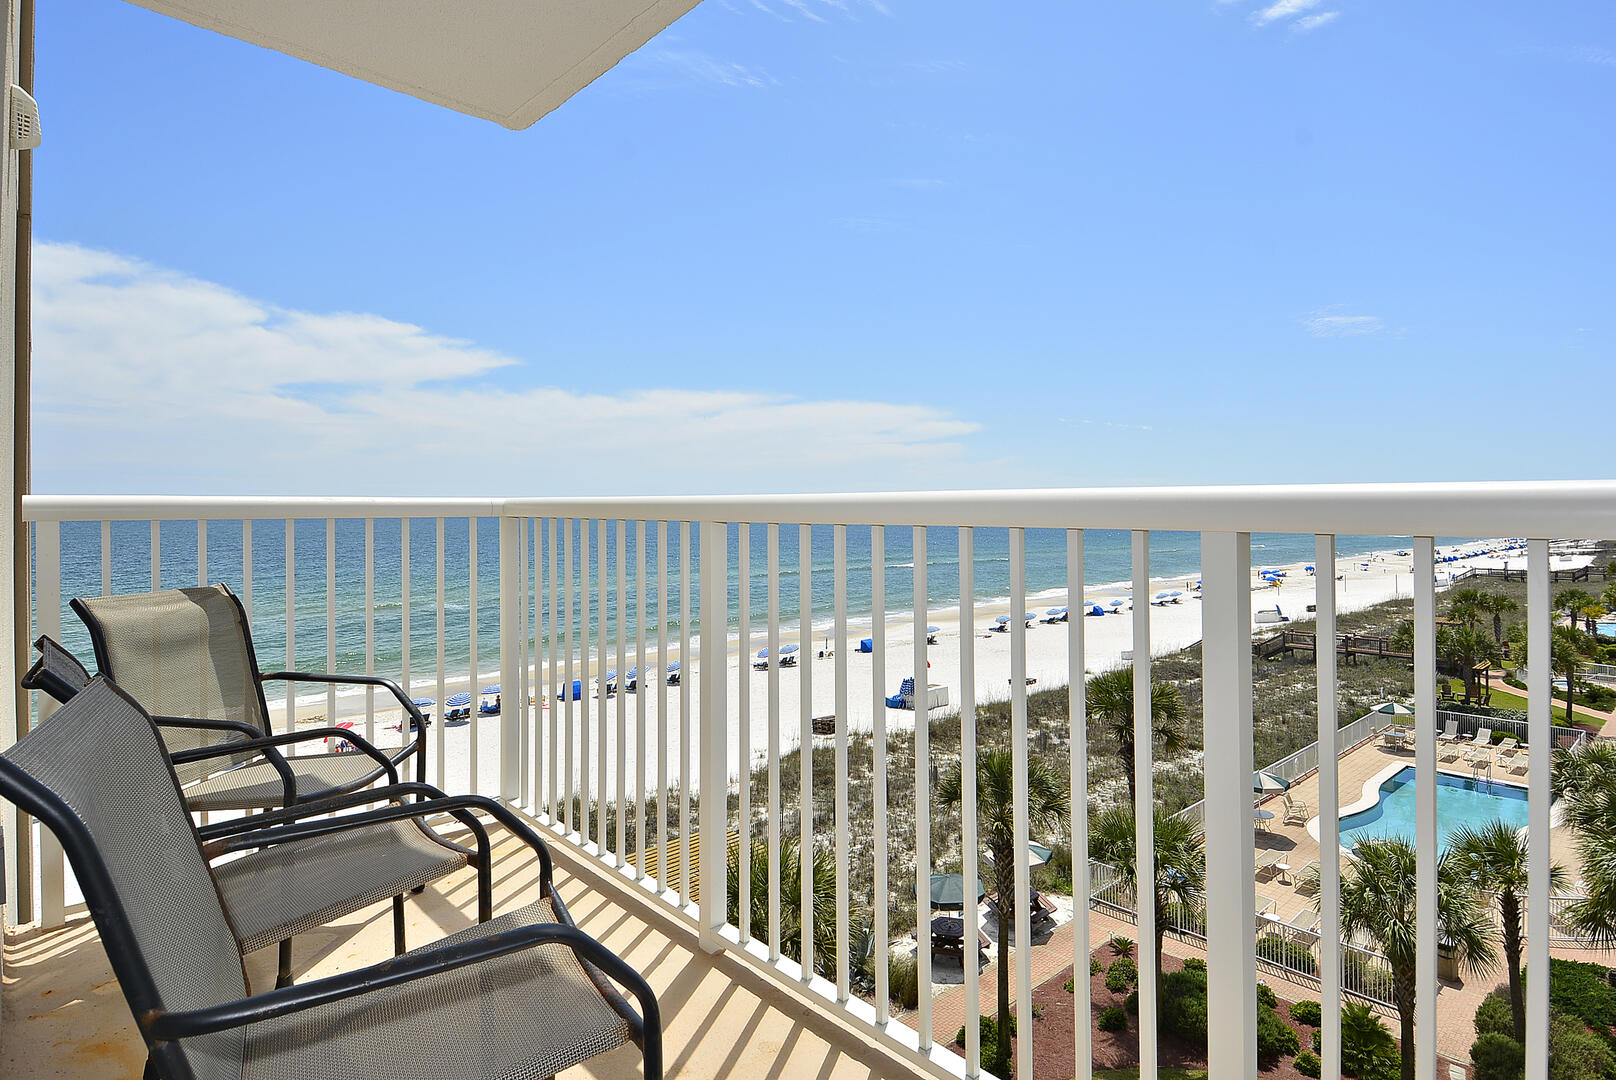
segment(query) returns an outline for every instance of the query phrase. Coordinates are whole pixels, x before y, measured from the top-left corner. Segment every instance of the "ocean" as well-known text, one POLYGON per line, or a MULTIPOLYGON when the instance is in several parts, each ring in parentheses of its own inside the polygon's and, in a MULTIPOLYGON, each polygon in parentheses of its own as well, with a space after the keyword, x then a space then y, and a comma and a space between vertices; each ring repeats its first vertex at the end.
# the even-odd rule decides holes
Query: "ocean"
MULTIPOLYGON (((294 655, 285 652, 286 530, 282 520, 252 521, 253 636, 262 668, 327 669, 326 521, 296 521, 293 566, 295 609, 294 655)), ((335 525, 335 672, 362 673, 365 664, 364 521, 343 519, 335 525)), ((374 521, 374 670, 395 675, 402 669, 402 538, 399 518, 374 521)), ((94 669, 88 635, 65 601, 102 593, 102 534, 99 522, 62 523, 62 641, 94 669)), ((409 520, 412 678, 418 682, 436 671, 436 521, 409 520)), ((469 674, 471 551, 467 518, 445 520, 445 668, 451 681, 469 674)), ((498 518, 482 518, 477 529, 478 670, 487 675, 498 668, 498 518)), ((143 521, 112 522, 111 583, 115 594, 150 589, 150 525, 143 521)), ((1030 608, 1044 596, 1065 592, 1067 538, 1062 530, 1026 530, 1026 585, 1030 608)), ((1126 531, 1090 530, 1085 533, 1085 583, 1092 589, 1123 585, 1131 578, 1131 537, 1126 531)), ((927 608, 938 612, 959 605, 957 530, 933 528, 927 531, 927 608)), ((1009 601, 1008 530, 980 528, 975 531, 975 596, 979 602, 1009 601)), ((913 610, 913 537, 909 527, 885 528, 886 605, 889 616, 907 618, 913 610)), ((196 522, 163 522, 160 543, 162 588, 192 586, 198 582, 196 522)), ((242 521, 207 522, 207 579, 243 592, 242 521)), ((847 528, 847 605, 852 624, 869 626, 871 592, 871 532, 866 526, 847 528)), ((1155 532, 1150 539, 1151 577, 1193 581, 1199 572, 1199 533, 1155 532)), ((645 537, 653 582, 647 597, 648 641, 661 625, 677 636, 680 594, 678 525, 669 526, 668 608, 657 612, 655 578, 659 552, 654 524, 645 537)), ((779 598, 783 644, 796 640, 799 618, 798 527, 779 528, 779 598)), ((814 627, 822 630, 834 617, 832 527, 815 527, 811 549, 814 627)), ((1253 567, 1312 562, 1312 535, 1252 534, 1253 567)), ((751 526, 750 561, 752 624, 759 648, 767 609, 765 526, 751 526)), ((1338 555, 1351 556, 1406 547, 1406 537, 1337 536, 1338 555)), ((607 521, 607 641, 616 640, 616 524, 607 521)), ((637 526, 631 522, 626 532, 627 572, 631 579, 637 564, 637 526)), ((626 634, 633 640, 637 601, 632 580, 625 594, 626 634)), ((692 535, 690 588, 699 590, 699 546, 692 535)), ((729 632, 737 632, 738 582, 732 576, 729 632)), ((549 561, 547 534, 529 539, 546 569, 549 561)), ((600 646, 599 609, 591 610, 591 639, 600 646)), ((583 575, 593 589, 596 566, 593 550, 583 575)), ((730 527, 731 564, 737 557, 737 526, 730 527)), ((697 627, 697 594, 690 595, 693 632, 697 627)), ((574 642, 581 631, 574 588, 574 642)), ((587 523, 593 544, 597 528, 587 523)))

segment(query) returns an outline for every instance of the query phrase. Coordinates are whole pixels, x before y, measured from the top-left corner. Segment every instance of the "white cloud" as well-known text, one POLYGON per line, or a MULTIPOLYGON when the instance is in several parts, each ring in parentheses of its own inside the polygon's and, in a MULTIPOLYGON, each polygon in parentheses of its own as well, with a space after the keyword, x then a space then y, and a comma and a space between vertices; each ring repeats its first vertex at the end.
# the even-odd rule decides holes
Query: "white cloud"
POLYGON ((1321 0, 1278 0, 1270 6, 1254 13, 1251 18, 1259 26, 1300 14, 1317 6, 1321 0))
MULTIPOLYGON (((124 256, 68 245, 40 243, 34 253, 35 456, 39 490, 109 492, 461 494, 834 489, 951 485, 961 470, 974 479, 980 468, 961 444, 978 426, 922 404, 806 399, 768 391, 653 388, 597 394, 556 385, 520 388, 493 385, 489 376, 520 362, 478 346, 375 315, 290 311, 124 256)), ((594 364, 582 358, 573 365, 578 384, 598 382, 594 364)))
POLYGON ((1328 11, 1313 15, 1305 16, 1296 20, 1292 27, 1293 32, 1300 33, 1308 33, 1327 25, 1339 17, 1340 11, 1328 11))
POLYGON ((1314 337, 1347 337, 1378 333, 1385 329, 1383 320, 1378 316, 1340 314, 1337 308, 1326 308, 1311 313, 1300 321, 1314 337))
POLYGON ((778 81, 761 68, 749 67, 734 62, 722 60, 704 52, 692 50, 665 50, 653 54, 656 62, 690 79, 724 86, 761 88, 778 85, 778 81))

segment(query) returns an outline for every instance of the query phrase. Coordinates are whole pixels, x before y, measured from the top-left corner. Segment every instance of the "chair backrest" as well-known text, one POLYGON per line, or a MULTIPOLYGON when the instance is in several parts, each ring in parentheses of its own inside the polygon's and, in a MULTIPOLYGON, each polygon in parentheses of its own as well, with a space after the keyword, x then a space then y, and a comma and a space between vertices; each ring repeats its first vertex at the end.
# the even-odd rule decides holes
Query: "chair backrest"
POLYGON ((912 696, 915 690, 916 680, 912 677, 907 677, 902 680, 900 687, 900 695, 907 696, 912 696))
MULTIPOLYGON (((136 702, 104 678, 97 678, 0 756, 0 794, 43 822, 60 840, 77 876, 116 974, 137 1021, 151 1009, 179 1011, 221 1004, 245 997, 247 985, 240 951, 157 731, 136 702)), ((242 1073, 243 1033, 239 1029, 192 1038, 162 1050, 164 1075, 189 1073, 200 1080, 239 1079, 242 1073)))
POLYGON ((73 600, 71 606, 89 628, 100 673, 114 680, 151 715, 239 721, 268 732, 267 710, 246 618, 238 599, 224 584, 204 587, 73 600))
POLYGON ((65 703, 88 684, 92 677, 72 653, 47 635, 41 635, 34 643, 41 656, 22 678, 21 685, 26 689, 43 691, 59 702, 65 703))
POLYGON ((1489 727, 1482 727, 1478 729, 1473 741, 1479 745, 1490 745, 1492 737, 1492 729, 1489 727))

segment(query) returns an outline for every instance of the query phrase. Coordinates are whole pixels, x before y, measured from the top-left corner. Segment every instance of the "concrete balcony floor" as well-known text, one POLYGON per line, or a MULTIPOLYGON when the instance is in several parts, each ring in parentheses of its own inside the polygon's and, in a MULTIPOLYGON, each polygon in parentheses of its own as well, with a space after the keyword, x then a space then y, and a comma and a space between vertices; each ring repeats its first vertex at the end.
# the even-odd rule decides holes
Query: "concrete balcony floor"
MULTIPOLYGON (((680 920, 639 900, 634 887, 624 887, 557 843, 552 845, 558 891, 580 925, 644 974, 657 993, 664 1020, 666 1077, 694 1080, 727 1077, 831 1080, 914 1075, 883 1048, 798 1000, 734 957, 701 952, 694 932, 680 920)), ((140 1078, 145 1060, 143 1047, 91 920, 82 914, 54 932, 23 929, 7 937, 4 984, 0 989, 0 1075, 44 1079, 56 1077, 140 1078)), ((392 953, 391 907, 384 903, 294 940, 294 959, 299 982, 387 959, 392 953)), ((410 947, 416 948, 475 922, 475 880, 469 872, 438 883, 407 902, 410 947)), ((537 861, 530 849, 508 838, 495 849, 495 914, 537 897, 537 861)), ((641 1076, 638 1050, 629 1046, 561 1074, 572 1080, 641 1076)), ((276 950, 270 947, 248 956, 247 970, 255 991, 273 987, 276 950)))

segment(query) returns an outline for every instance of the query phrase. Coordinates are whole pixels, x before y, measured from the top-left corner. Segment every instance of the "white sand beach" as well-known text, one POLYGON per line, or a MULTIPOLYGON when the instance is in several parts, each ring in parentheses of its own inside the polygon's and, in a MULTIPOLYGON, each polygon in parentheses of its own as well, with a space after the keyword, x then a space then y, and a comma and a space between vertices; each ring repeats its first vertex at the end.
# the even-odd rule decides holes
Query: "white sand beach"
MULTIPOLYGON (((684 665, 685 688, 648 681, 638 694, 611 695, 602 703, 591 684, 570 710, 549 696, 537 706, 539 746, 511 744, 506 751, 540 763, 547 783, 554 749, 558 783, 565 784, 566 733, 571 712, 573 790, 583 783, 582 749, 586 731, 590 744, 588 790, 598 796, 603 777, 608 798, 617 797, 617 731, 626 731, 624 790, 633 798, 638 791, 638 716, 643 706, 647 718, 644 764, 649 789, 658 787, 657 738, 666 740, 668 784, 678 786, 683 755, 692 789, 697 786, 694 722, 700 711, 700 651, 693 635, 691 662, 684 665), (681 715, 692 718, 687 731, 680 723, 681 715), (605 770, 599 769, 604 737, 605 770)), ((888 616, 883 685, 872 687, 873 657, 856 651, 859 639, 870 636, 871 618, 849 619, 847 641, 830 640, 835 657, 818 658, 833 632, 817 622, 797 664, 780 669, 774 725, 782 752, 797 746, 803 726, 802 687, 808 681, 812 718, 837 713, 838 668, 845 672, 846 716, 850 731, 871 731, 876 708, 875 691, 892 695, 913 671, 914 620, 888 616)), ((470 723, 434 724, 429 732, 429 777, 449 790, 499 791, 500 717, 482 717, 470 723), (477 737, 477 776, 471 770, 473 731, 477 737), (437 769, 440 742, 444 773, 437 769)), ((743 715, 751 764, 765 763, 771 725, 768 673, 750 668, 751 656, 768 642, 757 626, 746 650, 733 638, 728 647, 729 772, 740 774, 743 715), (740 689, 744 651, 748 663, 744 701, 740 689)), ((1344 613, 1412 594, 1411 555, 1389 552, 1338 559, 1334 574, 1338 610, 1344 613)), ((1192 578, 1155 579, 1150 592, 1183 589, 1178 602, 1148 607, 1152 656, 1176 651, 1201 639, 1201 605, 1192 578)), ((978 605, 973 618, 977 701, 1003 700, 1009 696, 1010 634, 989 630, 1007 604, 978 605)), ((957 712, 961 698, 960 655, 964 639, 959 608, 927 612, 926 624, 939 626, 935 644, 928 647, 929 682, 946 688, 949 705, 932 713, 935 718, 957 712)), ((1134 609, 1115 614, 1082 617, 1085 670, 1090 675, 1122 665, 1132 645, 1134 609)), ((1068 684, 1068 625, 1039 622, 1026 631, 1026 672, 1035 689, 1068 684)), ((1264 584, 1253 570, 1253 612, 1277 606, 1289 619, 1306 619, 1320 579, 1300 565, 1272 568, 1285 572, 1277 586, 1264 584)), ((385 693, 376 698, 374 728, 378 744, 397 744, 399 713, 385 693)), ((337 715, 365 731, 363 694, 339 697, 337 715)), ((1120 599, 1131 608, 1129 589, 1113 586, 1086 591, 1085 606, 1120 599)), ((1063 591, 1029 597, 1027 608, 1042 617, 1046 609, 1068 604, 1063 591)), ((891 731, 913 726, 913 712, 882 707, 891 731)), ((311 704, 298 708, 299 724, 323 723, 327 709, 311 704)), ((613 646, 605 660, 608 669, 638 665, 631 643, 620 666, 613 646)), ((436 682, 415 678, 413 693, 439 698, 436 682)), ((781 630, 781 644, 801 643, 800 624, 781 630)), ((1466 568, 1467 559, 1445 564, 1438 577, 1466 568)), ((470 688, 464 679, 444 685, 445 695, 470 688)), ((640 667, 658 665, 653 641, 640 667)), ((561 685, 562 671, 542 680, 547 689, 561 685)), ((478 681, 485 685, 499 680, 498 672, 481 672, 478 681)), ((1503 542, 1474 542, 1465 548, 1495 548, 1503 542)), ((668 651, 669 661, 679 658, 675 641, 668 651)))

